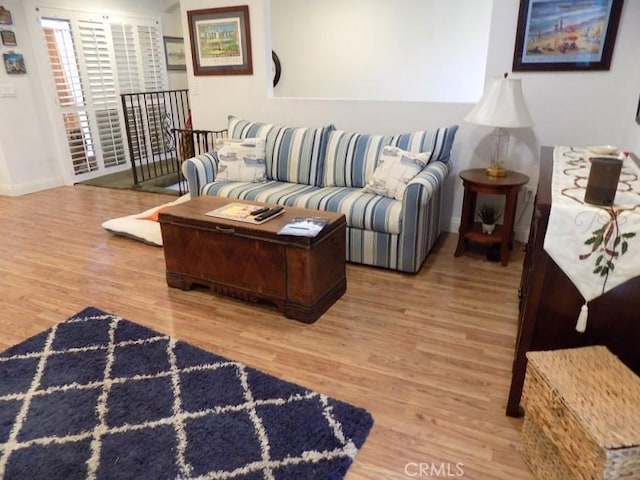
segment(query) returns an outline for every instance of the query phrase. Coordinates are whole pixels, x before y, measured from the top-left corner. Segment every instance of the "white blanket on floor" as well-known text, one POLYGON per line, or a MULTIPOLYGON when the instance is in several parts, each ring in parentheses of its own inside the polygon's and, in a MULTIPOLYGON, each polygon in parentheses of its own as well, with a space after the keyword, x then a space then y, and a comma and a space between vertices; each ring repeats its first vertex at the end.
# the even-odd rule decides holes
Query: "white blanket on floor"
POLYGON ((150 245, 159 246, 163 245, 160 225, 157 220, 157 212, 167 207, 181 203, 190 199, 190 194, 187 193, 176 200, 154 207, 143 212, 122 217, 111 219, 104 222, 101 226, 112 234, 127 237, 150 245))

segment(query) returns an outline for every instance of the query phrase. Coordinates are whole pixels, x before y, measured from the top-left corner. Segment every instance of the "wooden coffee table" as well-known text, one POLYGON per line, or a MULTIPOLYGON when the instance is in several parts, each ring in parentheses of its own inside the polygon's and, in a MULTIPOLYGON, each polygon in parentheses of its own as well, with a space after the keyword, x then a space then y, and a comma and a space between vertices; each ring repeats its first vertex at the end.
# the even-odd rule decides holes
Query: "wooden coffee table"
POLYGON ((188 290, 194 285, 204 286, 218 293, 254 302, 265 301, 274 304, 288 317, 311 324, 346 292, 345 250, 346 246, 346 222, 343 214, 289 207, 285 207, 285 213, 259 225, 208 216, 204 214, 234 201, 260 206, 264 204, 212 196, 203 196, 163 210, 159 213, 166 265, 166 278, 169 286, 188 290), (276 234, 280 229, 294 217, 325 217, 330 221, 316 237, 311 238, 276 234))

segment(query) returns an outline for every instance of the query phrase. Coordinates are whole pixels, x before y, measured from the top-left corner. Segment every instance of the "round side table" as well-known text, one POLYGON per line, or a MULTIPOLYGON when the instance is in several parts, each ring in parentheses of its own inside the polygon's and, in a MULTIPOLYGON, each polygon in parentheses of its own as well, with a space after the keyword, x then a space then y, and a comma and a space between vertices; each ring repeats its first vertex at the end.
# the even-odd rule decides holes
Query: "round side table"
POLYGON ((509 249, 513 242, 513 234, 518 192, 529 180, 528 176, 517 172, 510 171, 506 177, 490 177, 486 175, 486 168, 463 170, 459 175, 463 181, 464 193, 462 210, 457 247, 454 255, 458 257, 464 253, 469 241, 487 245, 500 244, 500 259, 503 266, 508 265, 509 255, 509 249), (498 225, 492 234, 486 234, 482 232, 481 224, 474 221, 478 193, 505 196, 505 202, 502 226, 498 225))

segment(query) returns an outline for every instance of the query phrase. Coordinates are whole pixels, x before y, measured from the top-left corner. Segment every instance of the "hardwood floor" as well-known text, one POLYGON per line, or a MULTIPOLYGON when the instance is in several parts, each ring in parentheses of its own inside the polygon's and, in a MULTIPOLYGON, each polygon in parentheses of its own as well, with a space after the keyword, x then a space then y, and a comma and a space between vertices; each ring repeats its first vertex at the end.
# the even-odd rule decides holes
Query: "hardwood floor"
POLYGON ((111 235, 99 226, 106 219, 138 212, 173 199, 166 195, 75 185, 15 198, 0 197, 0 351, 23 340, 91 305, 275 375, 369 410, 376 424, 346 477, 351 480, 439 478, 430 469, 449 465, 451 477, 462 470, 468 479, 532 479, 517 450, 521 421, 504 416, 516 333, 517 297, 523 254, 517 245, 508 266, 488 262, 481 253, 467 252, 463 257, 453 258, 457 235, 445 233, 417 276, 356 265, 347 265, 347 293, 312 326, 289 320, 269 306, 253 305, 201 291, 182 291, 166 286, 163 249, 111 235))

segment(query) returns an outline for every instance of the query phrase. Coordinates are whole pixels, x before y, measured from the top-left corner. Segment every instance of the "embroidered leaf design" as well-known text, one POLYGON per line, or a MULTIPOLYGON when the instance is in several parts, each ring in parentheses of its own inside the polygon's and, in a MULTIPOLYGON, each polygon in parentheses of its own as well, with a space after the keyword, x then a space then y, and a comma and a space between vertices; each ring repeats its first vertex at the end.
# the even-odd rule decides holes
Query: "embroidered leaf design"
POLYGON ((588 246, 589 251, 578 255, 579 260, 585 260, 595 253, 595 258, 593 274, 603 278, 603 284, 602 288, 604 293, 609 274, 615 271, 615 262, 628 251, 629 247, 628 239, 635 238, 636 232, 630 232, 622 233, 619 229, 618 217, 625 210, 619 210, 607 209, 608 218, 602 227, 593 231, 589 237, 585 239, 584 244, 588 246))

